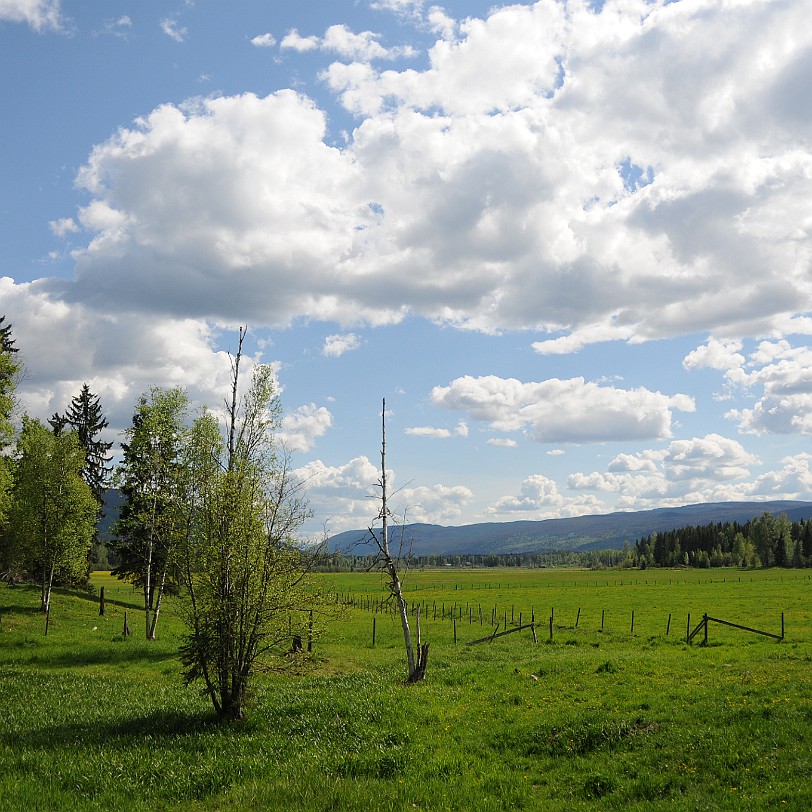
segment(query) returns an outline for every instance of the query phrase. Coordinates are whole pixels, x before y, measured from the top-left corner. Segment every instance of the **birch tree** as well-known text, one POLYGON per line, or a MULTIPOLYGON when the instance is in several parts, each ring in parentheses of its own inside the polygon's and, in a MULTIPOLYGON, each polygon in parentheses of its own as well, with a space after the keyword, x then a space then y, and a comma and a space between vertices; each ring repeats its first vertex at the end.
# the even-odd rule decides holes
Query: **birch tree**
POLYGON ((296 532, 309 514, 300 485, 293 477, 287 457, 275 448, 273 434, 280 424, 281 411, 270 366, 255 365, 247 393, 240 395, 240 368, 245 331, 241 330, 237 354, 233 359, 231 389, 226 404, 226 418, 223 432, 210 414, 202 414, 193 424, 184 468, 186 475, 187 532, 181 547, 184 613, 188 630, 182 651, 186 682, 202 681, 219 718, 230 721, 243 719, 249 683, 258 668, 268 666, 272 657, 285 653, 290 613, 312 606, 313 596, 306 587, 308 560, 296 543, 296 532))
POLYGON ((15 554, 22 569, 37 576, 41 587, 41 610, 48 613, 54 578, 58 575, 63 582, 82 582, 87 576, 87 558, 93 538, 98 507, 91 490, 81 477, 84 461, 84 452, 74 431, 56 436, 39 421, 24 417, 19 443, 10 524, 15 554))
POLYGON ((147 640, 155 639, 164 593, 177 582, 176 552, 178 541, 184 532, 183 517, 183 452, 188 432, 188 397, 180 388, 162 389, 155 387, 141 397, 133 415, 132 426, 125 431, 126 442, 122 443, 123 460, 115 475, 125 498, 119 517, 113 529, 114 538, 110 545, 122 562, 112 573, 122 579, 129 580, 142 589, 145 615, 145 629, 147 640))

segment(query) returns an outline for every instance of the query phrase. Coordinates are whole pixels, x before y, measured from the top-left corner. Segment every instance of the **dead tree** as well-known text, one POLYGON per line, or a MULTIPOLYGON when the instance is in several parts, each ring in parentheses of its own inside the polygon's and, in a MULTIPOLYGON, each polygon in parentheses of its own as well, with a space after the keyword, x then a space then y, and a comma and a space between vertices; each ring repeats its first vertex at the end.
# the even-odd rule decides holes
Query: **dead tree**
POLYGON ((429 643, 421 644, 420 633, 419 610, 416 616, 417 647, 415 652, 409 621, 407 603, 403 596, 402 584, 399 574, 399 557, 393 557, 390 551, 388 527, 390 514, 387 502, 388 498, 386 468, 385 399, 382 404, 381 477, 378 484, 381 490, 381 507, 377 517, 382 527, 377 531, 372 527, 368 528, 372 540, 378 550, 376 561, 384 570, 389 578, 388 586, 392 597, 397 605, 401 620, 408 663, 408 674, 407 683, 413 683, 424 680, 429 647, 429 643))

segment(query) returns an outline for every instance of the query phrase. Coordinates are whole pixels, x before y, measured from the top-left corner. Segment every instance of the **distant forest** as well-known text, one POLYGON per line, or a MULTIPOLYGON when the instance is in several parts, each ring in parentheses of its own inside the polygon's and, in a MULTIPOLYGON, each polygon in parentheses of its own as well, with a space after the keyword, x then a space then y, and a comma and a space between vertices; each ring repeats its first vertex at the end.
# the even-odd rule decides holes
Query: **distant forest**
MULTIPOLYGON (((791 522, 785 515, 776 516, 767 513, 744 523, 732 522, 690 526, 652 534, 642 538, 633 546, 626 543, 622 549, 579 551, 559 551, 507 554, 431 555, 407 557, 408 566, 415 568, 457 567, 533 567, 577 566, 598 569, 608 568, 693 567, 700 568, 734 566, 739 567, 780 567, 795 568, 812 567, 812 519, 791 522)), ((317 557, 317 568, 324 571, 362 571, 372 567, 372 556, 354 556, 332 551, 317 557)))

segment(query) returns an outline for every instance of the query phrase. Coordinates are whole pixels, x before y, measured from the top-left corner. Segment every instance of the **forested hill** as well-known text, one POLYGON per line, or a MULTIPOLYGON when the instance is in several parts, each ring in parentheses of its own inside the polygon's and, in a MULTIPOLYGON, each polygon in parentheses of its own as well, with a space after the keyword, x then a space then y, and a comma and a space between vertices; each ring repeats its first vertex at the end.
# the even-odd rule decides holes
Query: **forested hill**
MULTIPOLYGON (((530 553, 534 552, 622 548, 625 541, 634 546, 640 539, 653 533, 712 523, 744 523, 765 513, 776 515, 785 514, 792 522, 812 518, 812 502, 790 501, 768 501, 764 502, 743 502, 711 503, 633 512, 625 512, 560 519, 498 523, 484 523, 453 527, 425 524, 412 524, 391 528, 391 539, 397 547, 402 535, 404 545, 414 556, 530 553)), ((363 555, 371 552, 365 529, 336 534, 329 539, 329 551, 363 555)))

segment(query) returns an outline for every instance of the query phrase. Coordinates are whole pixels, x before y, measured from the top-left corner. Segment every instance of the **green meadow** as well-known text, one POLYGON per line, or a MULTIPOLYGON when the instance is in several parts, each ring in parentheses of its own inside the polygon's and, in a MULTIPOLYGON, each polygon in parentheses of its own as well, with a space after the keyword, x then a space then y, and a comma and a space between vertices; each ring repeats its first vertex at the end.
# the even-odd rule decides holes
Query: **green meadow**
MULTIPOLYGON (((55 593, 47 637, 35 587, 0 585, 0 810, 122 809, 229 810, 568 810, 572 809, 709 810, 812 809, 812 578, 805 570, 710 570, 582 571, 455 568, 407 573, 408 598, 420 607, 422 638, 431 643, 426 682, 405 687, 405 658, 399 621, 381 601, 387 596, 382 576, 362 573, 317 575, 317 581, 337 597, 327 622, 318 623, 312 654, 286 672, 261 674, 255 678, 247 722, 229 726, 216 724, 208 698, 182 683, 176 654, 182 627, 169 601, 155 642, 145 641, 138 592, 100 572, 92 577, 96 594, 62 591, 55 593), (782 641, 710 622, 706 646, 701 633, 687 645, 688 614, 693 628, 706 615, 780 635, 783 612, 786 635, 782 641), (471 647, 469 642, 519 625, 535 620, 537 643, 528 628, 471 647), (105 585, 106 615, 99 617, 97 591, 105 585), (121 635, 125 610, 133 636, 121 635)), ((291 630, 306 628, 304 618, 291 618, 291 630)))

